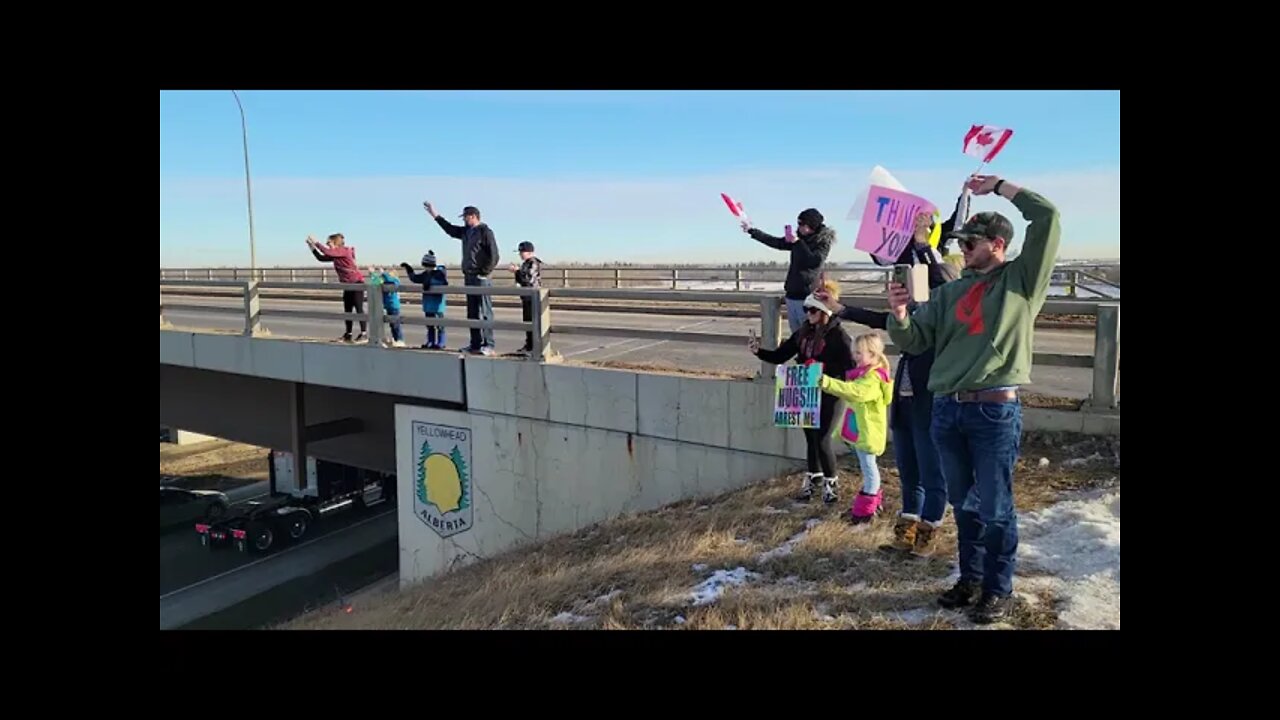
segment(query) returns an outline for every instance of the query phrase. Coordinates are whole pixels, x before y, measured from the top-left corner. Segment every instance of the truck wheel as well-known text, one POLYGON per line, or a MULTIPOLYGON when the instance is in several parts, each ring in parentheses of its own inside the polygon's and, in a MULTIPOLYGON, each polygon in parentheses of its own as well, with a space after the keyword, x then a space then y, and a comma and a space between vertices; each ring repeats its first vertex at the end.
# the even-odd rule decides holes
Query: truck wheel
POLYGON ((308 516, 303 512, 295 512, 290 515, 287 522, 287 529, 290 539, 296 541, 302 538, 307 532, 309 525, 308 516))
POLYGON ((250 545, 252 549, 258 552, 265 552, 271 548, 274 542, 274 534, 272 530, 269 526, 262 524, 251 528, 249 532, 250 545))

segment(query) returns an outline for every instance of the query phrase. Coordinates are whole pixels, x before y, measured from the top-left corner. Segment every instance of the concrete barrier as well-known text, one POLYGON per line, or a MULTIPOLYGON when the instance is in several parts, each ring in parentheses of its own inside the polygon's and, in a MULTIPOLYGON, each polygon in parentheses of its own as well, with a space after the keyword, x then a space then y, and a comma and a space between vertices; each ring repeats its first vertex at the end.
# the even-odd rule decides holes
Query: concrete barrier
POLYGON ((160 330, 160 364, 366 392, 411 397, 458 404, 465 403, 461 357, 451 353, 396 352, 363 345, 347 345, 231 335, 160 330))
POLYGON ((212 436, 169 427, 168 432, 168 442, 181 446, 190 445, 201 443, 214 441, 218 439, 212 436))

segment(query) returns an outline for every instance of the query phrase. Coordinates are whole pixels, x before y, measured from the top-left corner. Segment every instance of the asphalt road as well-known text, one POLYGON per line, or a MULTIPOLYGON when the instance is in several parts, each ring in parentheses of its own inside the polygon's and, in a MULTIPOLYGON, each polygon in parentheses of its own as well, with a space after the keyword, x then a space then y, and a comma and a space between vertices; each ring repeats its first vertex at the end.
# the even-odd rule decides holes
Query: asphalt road
MULTIPOLYGON (((159 535, 159 595, 162 597, 224 573, 228 573, 262 558, 291 551, 292 546, 283 545, 264 555, 241 553, 231 545, 213 550, 202 546, 193 525, 175 528, 159 535)), ((344 509, 312 525, 303 541, 307 542, 342 530, 369 517, 386 511, 392 506, 381 504, 364 512, 351 509, 344 509)), ((267 482, 262 482, 234 490, 228 493, 234 505, 267 493, 267 482)))
MULTIPOLYGON (((553 334, 552 345, 569 362, 615 361, 633 363, 652 363, 684 369, 754 372, 760 364, 745 348, 749 328, 758 330, 758 319, 585 312, 556 310, 552 312, 556 323, 586 326, 600 326, 715 333, 742 337, 742 348, 702 343, 553 334)), ((322 303, 273 299, 262 299, 263 325, 276 337, 310 339, 336 339, 344 332, 341 320, 316 320, 271 315, 271 310, 300 309, 341 312, 341 300, 336 298, 331 309, 322 303)), ((243 306, 240 300, 174 296, 171 303, 227 308, 226 315, 166 309, 165 318, 179 329, 236 331, 243 328, 243 306)), ((1092 369, 1034 366, 1030 391, 1063 397, 1086 398, 1091 391, 1092 369)), ((1071 330, 1040 329, 1035 332, 1034 347, 1036 352, 1088 355, 1093 353, 1093 329, 1071 330)), ((499 352, 512 352, 524 344, 524 333, 498 330, 494 332, 499 352)), ((469 334, 467 328, 448 328, 448 347, 461 348, 468 343, 469 334)), ((426 327, 405 326, 407 344, 414 349, 424 341, 426 327)), ((496 320, 521 321, 519 308, 495 307, 496 320)), ((465 318, 465 307, 450 305, 449 317, 465 318)), ((856 334, 867 329, 848 322, 849 333, 856 334)), ((418 313, 416 306, 406 306, 407 313, 418 313)))

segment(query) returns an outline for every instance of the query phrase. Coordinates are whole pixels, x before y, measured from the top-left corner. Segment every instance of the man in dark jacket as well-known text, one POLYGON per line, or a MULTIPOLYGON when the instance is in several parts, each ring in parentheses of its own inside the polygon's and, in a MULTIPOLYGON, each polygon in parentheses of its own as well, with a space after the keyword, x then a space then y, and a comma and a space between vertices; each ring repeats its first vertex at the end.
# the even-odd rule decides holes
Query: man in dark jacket
MULTIPOLYGON (((494 233, 489 226, 480 221, 480 211, 474 206, 465 207, 462 214, 464 226, 452 225, 438 214, 430 202, 424 202, 425 209, 447 234, 462 241, 462 253, 461 268, 466 286, 479 287, 492 287, 491 273, 498 264, 499 252, 494 233)), ((465 351, 476 354, 494 355, 495 343, 492 328, 472 328, 470 332, 470 345, 465 351)), ((486 295, 467 295, 467 317, 471 320, 493 320, 492 296, 486 295)))
POLYGON ((836 233, 834 229, 824 225, 824 217, 817 209, 809 208, 800 213, 797 219, 796 235, 784 234, 784 237, 776 237, 753 228, 748 221, 742 221, 742 228, 749 236, 767 246, 790 253, 790 263, 784 286, 788 320, 791 332, 795 333, 805 322, 804 301, 817 285, 823 264, 836 240, 836 233))

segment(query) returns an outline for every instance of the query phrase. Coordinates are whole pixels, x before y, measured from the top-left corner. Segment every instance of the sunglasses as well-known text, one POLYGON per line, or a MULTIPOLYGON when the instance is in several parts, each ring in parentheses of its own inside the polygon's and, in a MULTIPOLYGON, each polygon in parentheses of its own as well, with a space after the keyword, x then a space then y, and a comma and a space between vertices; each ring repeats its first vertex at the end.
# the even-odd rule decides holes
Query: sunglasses
POLYGON ((805 307, 806 314, 818 314, 822 312, 820 309, 812 307, 805 307))
POLYGON ((964 250, 971 251, 977 246, 978 242, 985 240, 990 242, 992 238, 980 238, 976 239, 970 238, 959 240, 959 244, 964 250))

